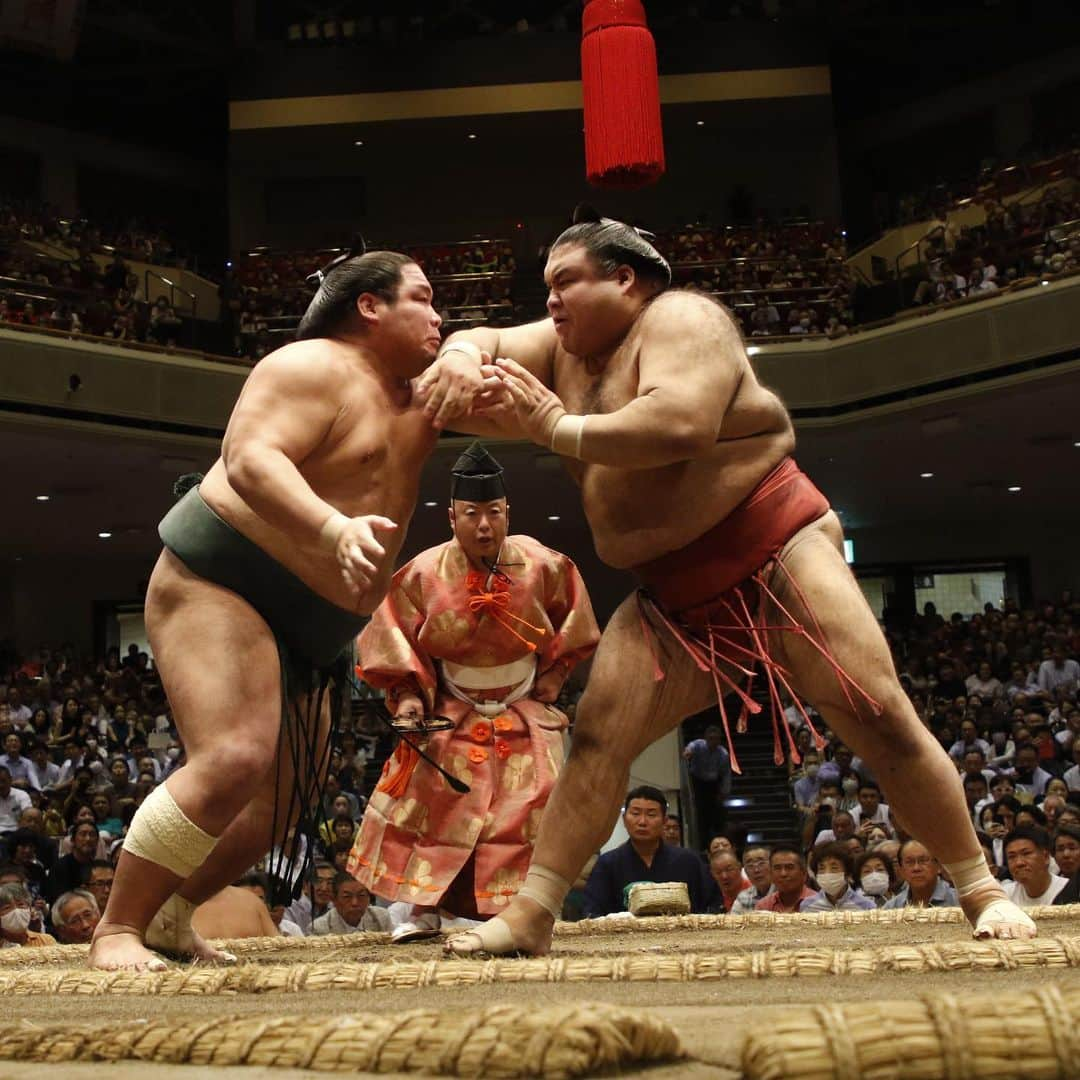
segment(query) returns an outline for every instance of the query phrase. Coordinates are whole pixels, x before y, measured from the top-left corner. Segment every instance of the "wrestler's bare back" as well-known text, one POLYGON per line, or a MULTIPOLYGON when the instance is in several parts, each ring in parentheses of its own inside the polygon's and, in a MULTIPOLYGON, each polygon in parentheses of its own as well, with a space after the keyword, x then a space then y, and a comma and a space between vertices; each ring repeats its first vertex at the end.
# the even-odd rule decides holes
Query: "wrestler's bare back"
MULTIPOLYGON (((324 433, 302 460, 293 462, 314 493, 349 518, 375 514, 391 518, 398 530, 379 536, 387 552, 378 577, 366 592, 379 598, 385 592, 415 507, 421 470, 438 436, 414 399, 409 381, 394 382, 379 375, 356 348, 327 338, 291 344, 259 363, 242 392, 225 435, 222 457, 215 462, 199 488, 204 499, 223 519, 289 569, 326 600, 350 611, 366 608, 344 582, 335 553, 314 542, 304 543, 267 522, 239 495, 229 480, 228 462, 235 443, 252 418, 247 415, 249 397, 257 399, 255 379, 273 380, 275 374, 268 361, 297 358, 278 355, 302 350, 301 361, 314 365, 303 407, 312 413, 313 426, 322 424, 324 433), (310 389, 317 389, 317 400, 311 400, 310 389)), ((273 425, 274 388, 258 406, 261 421, 273 425)), ((282 410, 293 408, 284 385, 277 405, 282 410)))

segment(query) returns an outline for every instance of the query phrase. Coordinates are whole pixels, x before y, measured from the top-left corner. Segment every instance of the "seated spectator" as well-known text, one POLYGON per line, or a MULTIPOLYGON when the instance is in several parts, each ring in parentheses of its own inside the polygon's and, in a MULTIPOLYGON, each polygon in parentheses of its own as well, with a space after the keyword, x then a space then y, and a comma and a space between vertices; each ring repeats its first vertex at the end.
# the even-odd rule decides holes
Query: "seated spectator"
POLYGON ((940 877, 940 865, 923 844, 914 840, 907 840, 900 845, 898 860, 900 875, 904 883, 894 897, 883 905, 883 909, 896 909, 908 906, 927 907, 959 906, 955 890, 940 877))
POLYGON ((1058 827, 1053 836, 1053 854, 1054 860, 1057 864, 1060 875, 1068 879, 1074 876, 1080 869, 1080 827, 1069 825, 1063 825, 1058 827))
POLYGON ((41 793, 52 789, 59 783, 60 773, 60 767, 51 760, 47 743, 43 741, 38 741, 33 744, 30 755, 29 786, 30 790, 41 793))
POLYGON ((100 833, 107 834, 110 839, 116 839, 121 837, 123 833, 123 825, 121 819, 117 816, 112 798, 105 791, 95 792, 91 799, 91 809, 94 815, 95 823, 98 827, 100 833))
POLYGON ((677 815, 673 814, 668 814, 665 819, 663 835, 664 842, 678 847, 683 846, 683 831, 681 818, 677 815))
POLYGON ((9 865, 16 866, 22 870, 28 887, 35 897, 44 895, 47 889, 48 874, 55 862, 55 850, 50 852, 48 839, 37 835, 28 829, 21 827, 5 837, 9 858, 9 865))
POLYGON ((771 879, 774 890, 755 905, 755 911, 788 912, 797 912, 802 902, 814 896, 814 891, 807 886, 807 869, 806 860, 801 850, 792 845, 781 844, 774 846, 770 858, 771 879))
POLYGON ((810 855, 810 866, 820 890, 809 898, 800 903, 799 912, 840 910, 868 910, 876 907, 875 902, 852 889, 854 861, 846 846, 841 843, 828 843, 814 849, 810 855))
POLYGON ((61 944, 89 944, 100 918, 100 913, 93 895, 84 890, 78 889, 62 893, 51 906, 51 921, 61 944))
POLYGON ((749 879, 751 884, 740 892, 730 910, 729 914, 747 914, 754 910, 757 903, 773 891, 770 863, 771 849, 763 845, 748 845, 744 851, 743 872, 749 879))
POLYGON ((976 815, 976 808, 981 806, 985 809, 990 809, 988 787, 986 779, 980 772, 963 775, 963 787, 966 803, 975 825, 979 825, 976 815))
POLYGON ((1080 663, 1066 656, 1064 647, 1060 642, 1056 642, 1053 647, 1051 657, 1040 664, 1037 676, 1037 683, 1040 690, 1049 695, 1060 689, 1065 692, 1075 694, 1080 686, 1080 663))
POLYGON ((114 868, 108 860, 96 859, 91 862, 89 877, 86 884, 86 891, 93 895, 98 907, 99 911, 104 911, 110 894, 114 878, 114 868))
POLYGON ((76 823, 69 832, 71 843, 71 853, 61 856, 54 870, 49 874, 47 896, 51 901, 63 894, 83 889, 89 880, 91 865, 98 856, 99 831, 93 822, 84 820, 76 823))
POLYGON ((813 843, 815 848, 823 844, 838 841, 847 841, 855 836, 855 820, 851 811, 845 810, 837 810, 831 817, 831 828, 823 829, 817 833, 813 843))
POLYGON ((629 836, 627 842, 599 856, 586 885, 584 911, 585 917, 594 918, 625 910, 625 890, 628 885, 639 881, 666 882, 684 881, 688 888, 693 913, 703 913, 707 910, 715 885, 701 859, 694 852, 667 844, 662 839, 667 803, 662 791, 649 786, 640 786, 628 793, 623 815, 623 822, 629 836))
POLYGON ((1065 771, 1062 778, 1070 792, 1080 792, 1080 737, 1073 742, 1071 750, 1072 766, 1065 771))
POLYGON ((1052 904, 1055 897, 1068 883, 1068 879, 1050 872, 1050 838, 1046 830, 1037 826, 1018 826, 1005 838, 1004 849, 1011 880, 1002 883, 1009 898, 1020 907, 1029 907, 1052 904))
POLYGON ((878 851, 867 851, 854 862, 853 880, 858 883, 858 888, 863 895, 871 900, 876 907, 882 907, 894 894, 896 883, 895 867, 889 856, 878 851))
POLYGON ((30 779, 31 763, 29 759, 23 755, 23 743, 22 738, 17 732, 10 732, 4 737, 3 744, 6 752, 0 756, 0 765, 7 769, 11 777, 13 787, 25 791, 31 787, 30 779))
POLYGON ((1030 743, 1017 747, 1015 765, 1011 772, 1017 792, 1028 796, 1029 800, 1041 798, 1052 775, 1039 765, 1039 753, 1035 744, 1030 743))
POLYGON ((321 860, 315 860, 308 873, 308 879, 302 896, 293 902, 286 908, 285 917, 300 928, 305 935, 310 933, 313 921, 329 911, 333 898, 333 883, 336 873, 332 864, 321 860))
POLYGON ((371 895, 367 888, 346 873, 338 871, 333 880, 333 905, 326 914, 314 920, 311 933, 318 936, 354 933, 360 931, 390 932, 392 928, 390 917, 387 910, 371 905, 371 895))
POLYGON ((892 835, 891 814, 889 806, 881 801, 883 792, 875 781, 860 781, 857 793, 858 803, 849 811, 858 833, 865 837, 873 825, 882 826, 888 834, 892 835))
POLYGON ((31 804, 31 797, 24 791, 13 787, 11 772, 5 767, 0 765, 0 834, 7 833, 15 830, 18 826, 19 818, 23 810, 30 808, 31 804))
MULTIPOLYGON (((949 754, 956 762, 961 762, 967 752, 973 749, 979 750, 985 759, 990 756, 991 749, 990 744, 978 737, 976 725, 972 719, 964 719, 960 725, 959 738, 949 749, 949 754)), ((980 667, 988 668, 990 666, 985 664, 980 667)), ((967 680, 970 682, 974 675, 967 680)))
POLYGON ((34 931, 30 929, 34 916, 31 896, 25 886, 17 882, 0 885, 0 948, 25 947, 37 947, 57 944, 56 940, 49 934, 34 931))
POLYGON ((192 917, 192 927, 205 939, 229 939, 255 937, 279 937, 279 931, 273 922, 265 899, 250 888, 227 886, 196 908, 192 917))
POLYGON ((281 935, 292 937, 304 937, 304 932, 300 926, 287 917, 287 908, 290 897, 288 887, 278 878, 270 876, 269 881, 271 894, 268 903, 271 919, 281 935))
POLYGON ((718 888, 708 909, 713 913, 729 913, 744 888, 743 868, 738 858, 733 851, 719 849, 714 855, 710 855, 709 862, 710 873, 718 888))

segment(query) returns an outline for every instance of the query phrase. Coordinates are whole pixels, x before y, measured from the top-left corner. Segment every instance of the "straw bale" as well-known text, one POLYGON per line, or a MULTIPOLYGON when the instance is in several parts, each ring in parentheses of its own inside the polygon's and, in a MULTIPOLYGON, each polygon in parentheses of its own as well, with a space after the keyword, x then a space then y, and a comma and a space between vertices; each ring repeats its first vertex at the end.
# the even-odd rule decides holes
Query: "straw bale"
POLYGON ((751 1032, 743 1046, 742 1067, 746 1080, 1066 1080, 1080 1073, 1080 983, 1067 988, 1049 985, 1024 996, 1022 1008, 1010 995, 936 993, 914 1000, 807 1006, 770 1020, 769 1028, 751 1032))
POLYGON ((968 971, 980 972, 1044 968, 1061 970, 1080 967, 1080 937, 1044 937, 1026 941, 964 941, 917 945, 886 945, 838 950, 826 946, 700 954, 558 955, 538 958, 448 959, 359 963, 336 960, 284 965, 245 964, 234 967, 176 967, 163 972, 100 971, 83 968, 19 968, 0 971, 0 996, 61 995, 156 995, 160 996, 258 994, 429 988, 454 988, 502 983, 678 982, 737 979, 875 975, 968 971))
POLYGON ((649 1017, 644 1010, 632 1011, 588 1003, 527 1011, 505 1004, 462 1014, 420 1009, 394 1015, 248 1017, 230 1016, 209 1021, 179 1023, 161 1020, 39 1027, 26 1025, 0 1027, 0 1059, 52 1063, 131 1060, 203 1066, 254 1065, 342 1072, 409 1073, 472 1077, 570 1077, 638 1064, 675 1060, 685 1056, 677 1035, 667 1023, 649 1017))

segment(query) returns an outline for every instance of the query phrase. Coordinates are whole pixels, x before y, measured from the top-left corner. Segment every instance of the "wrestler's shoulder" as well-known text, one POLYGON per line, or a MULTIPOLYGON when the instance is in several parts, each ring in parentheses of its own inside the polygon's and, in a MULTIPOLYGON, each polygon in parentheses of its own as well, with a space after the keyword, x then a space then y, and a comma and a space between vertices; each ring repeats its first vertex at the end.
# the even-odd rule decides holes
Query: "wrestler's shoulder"
POLYGON ((348 353, 344 346, 329 339, 311 339, 289 343, 270 353, 258 362, 255 370, 265 374, 322 379, 330 375, 348 376, 348 353))
POLYGON ((696 290, 671 287, 653 299, 646 309, 641 323, 643 331, 661 323, 666 327, 673 325, 683 326, 690 331, 711 324, 717 327, 728 328, 732 326, 731 319, 722 306, 709 296, 696 290))

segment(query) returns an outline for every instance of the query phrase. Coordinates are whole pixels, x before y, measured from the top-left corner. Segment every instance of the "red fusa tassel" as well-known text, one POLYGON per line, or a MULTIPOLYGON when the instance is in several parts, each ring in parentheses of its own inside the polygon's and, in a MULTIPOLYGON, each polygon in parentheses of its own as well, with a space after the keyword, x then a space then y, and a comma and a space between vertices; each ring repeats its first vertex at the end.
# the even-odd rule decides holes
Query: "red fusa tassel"
POLYGON ((649 30, 641 0, 589 0, 583 12, 582 71, 587 178, 591 183, 608 188, 639 188, 656 181, 665 172, 665 166, 655 44, 649 30))

